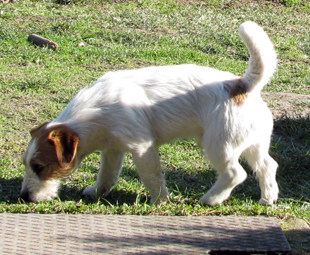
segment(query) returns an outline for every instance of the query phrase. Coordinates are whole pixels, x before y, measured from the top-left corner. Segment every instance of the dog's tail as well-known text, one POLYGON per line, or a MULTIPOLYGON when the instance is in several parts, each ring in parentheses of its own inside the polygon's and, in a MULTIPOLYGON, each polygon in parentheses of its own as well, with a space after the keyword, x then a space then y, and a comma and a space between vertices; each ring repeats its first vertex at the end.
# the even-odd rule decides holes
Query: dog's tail
POLYGON ((245 75, 242 79, 242 83, 246 86, 246 91, 250 92, 255 89, 261 91, 262 89, 268 82, 272 76, 276 68, 277 64, 277 57, 273 45, 270 40, 268 36, 262 28, 255 23, 250 21, 248 21, 240 25, 239 29, 239 33, 249 52, 250 56, 249 67, 245 75))

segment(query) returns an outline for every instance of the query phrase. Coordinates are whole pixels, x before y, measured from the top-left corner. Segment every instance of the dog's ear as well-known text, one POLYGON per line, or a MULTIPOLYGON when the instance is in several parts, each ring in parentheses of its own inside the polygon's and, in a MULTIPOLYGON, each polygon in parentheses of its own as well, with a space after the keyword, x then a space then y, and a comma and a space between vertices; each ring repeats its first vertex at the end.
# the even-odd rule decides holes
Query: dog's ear
POLYGON ((32 138, 33 137, 34 137, 38 131, 46 127, 49 122, 46 122, 36 127, 32 128, 30 132, 32 138))
POLYGON ((79 145, 79 140, 80 142, 78 135, 72 130, 64 126, 59 126, 55 129, 50 131, 49 135, 48 136, 48 140, 52 142, 54 144, 58 161, 61 167, 63 167, 67 164, 71 163, 75 157, 78 145, 79 145))

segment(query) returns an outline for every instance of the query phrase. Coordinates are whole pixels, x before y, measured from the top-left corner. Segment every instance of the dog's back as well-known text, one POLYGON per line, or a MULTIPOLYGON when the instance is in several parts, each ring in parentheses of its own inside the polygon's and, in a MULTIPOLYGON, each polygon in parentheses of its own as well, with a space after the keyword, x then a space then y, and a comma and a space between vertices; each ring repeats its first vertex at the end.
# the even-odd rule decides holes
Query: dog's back
MULTIPOLYGON (((105 125, 112 122, 114 127, 110 132, 121 134, 119 127, 141 134, 146 133, 145 126, 152 130, 153 139, 160 144, 179 137, 190 137, 204 133, 202 129, 206 127, 205 119, 210 120, 212 116, 217 117, 216 109, 223 108, 230 104, 243 105, 251 93, 259 94, 264 85, 268 82, 276 67, 276 55, 271 42, 262 28, 252 22, 247 22, 240 25, 239 32, 249 51, 250 55, 249 67, 244 77, 242 78, 228 72, 221 71, 208 67, 193 65, 187 65, 150 67, 134 70, 127 70, 107 73, 102 77, 91 87, 80 92, 63 113, 59 117, 56 122, 68 121, 68 119, 89 122, 89 117, 105 125), (138 128, 143 127, 144 131, 138 128)), ((130 134, 131 137, 137 137, 137 134, 130 134)), ((147 136, 152 134, 144 134, 147 136)))

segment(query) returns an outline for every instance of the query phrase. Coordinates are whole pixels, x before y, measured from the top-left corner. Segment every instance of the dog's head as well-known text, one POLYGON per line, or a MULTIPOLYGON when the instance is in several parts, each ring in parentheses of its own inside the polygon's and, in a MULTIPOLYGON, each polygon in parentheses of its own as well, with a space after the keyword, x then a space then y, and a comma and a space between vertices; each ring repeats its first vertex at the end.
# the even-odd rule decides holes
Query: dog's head
POLYGON ((25 201, 31 201, 36 202, 50 200, 57 196, 58 187, 61 179, 68 176, 76 166, 77 162, 76 158, 76 154, 79 143, 79 137, 75 132, 64 124, 52 125, 49 127, 48 123, 44 123, 30 131, 32 139, 29 144, 26 152, 23 157, 26 173, 22 185, 20 197, 25 201))

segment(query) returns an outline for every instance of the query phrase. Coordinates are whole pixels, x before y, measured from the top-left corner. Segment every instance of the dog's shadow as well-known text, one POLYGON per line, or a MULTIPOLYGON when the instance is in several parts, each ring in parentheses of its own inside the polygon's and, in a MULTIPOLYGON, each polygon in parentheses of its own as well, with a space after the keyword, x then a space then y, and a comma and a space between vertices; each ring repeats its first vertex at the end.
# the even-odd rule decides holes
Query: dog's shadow
POLYGON ((111 205, 116 206, 124 204, 132 205, 137 202, 142 203, 146 202, 148 198, 146 196, 142 196, 137 199, 139 195, 135 192, 113 188, 109 194, 105 197, 94 199, 88 197, 84 197, 82 193, 84 189, 79 189, 72 187, 62 186, 59 193, 59 199, 62 201, 71 201, 73 200, 77 202, 81 200, 82 200, 84 204, 92 204, 100 202, 100 204, 111 205))
MULTIPOLYGON (((115 206, 125 204, 132 205, 137 203, 141 204, 150 202, 150 197, 147 190, 143 188, 136 190, 132 186, 131 188, 125 187, 122 183, 134 182, 133 186, 141 186, 142 184, 139 178, 138 173, 134 166, 132 168, 124 167, 119 180, 120 184, 116 184, 112 189, 110 193, 105 197, 97 199, 93 199, 83 196, 83 191, 86 186, 81 189, 70 185, 62 185, 59 191, 59 197, 61 201, 78 201, 82 199, 83 203, 88 204, 99 202, 103 204, 115 206), (140 184, 136 185, 138 181, 140 184)), ((170 193, 184 197, 188 196, 197 199, 206 191, 205 183, 209 180, 210 183, 207 188, 211 188, 211 183, 216 180, 216 175, 215 171, 202 171, 198 174, 188 174, 186 170, 180 167, 178 170, 173 170, 165 169, 165 178, 167 187, 170 193)))
POLYGON ((271 152, 272 157, 278 162, 279 166, 277 174, 277 180, 279 184, 280 192, 280 198, 298 200, 302 199, 303 201, 310 202, 310 183, 309 185, 310 176, 310 116, 306 117, 291 118, 284 116, 274 121, 274 128, 271 152))
MULTIPOLYGON (((187 170, 181 167, 176 170, 166 169, 165 174, 166 185, 170 193, 173 193, 172 201, 174 197, 192 198, 185 200, 189 203, 192 203, 189 201, 197 201, 212 185, 216 179, 216 172, 211 169, 192 174, 189 174, 187 170)), ((132 188, 128 189, 120 184, 116 184, 111 191, 106 197, 95 199, 84 197, 82 193, 85 187, 81 189, 73 186, 63 185, 60 190, 59 197, 61 201, 78 201, 82 199, 83 203, 90 204, 99 202, 106 205, 116 206, 126 204, 128 205, 148 203, 150 202, 150 198, 146 189, 135 190, 132 188)), ((238 199, 245 199, 244 195, 245 193, 253 199, 259 199, 260 193, 258 185, 256 182, 257 188, 254 188, 256 180, 254 175, 250 175, 246 184, 236 188, 235 197, 238 199), (249 191, 244 191, 248 186, 252 187, 249 191)), ((120 177, 120 182, 130 182, 128 181, 140 182, 140 185, 144 185, 139 180, 137 170, 134 168, 124 168, 124 169, 120 177)))
MULTIPOLYGON (((24 178, 21 177, 17 178, 9 178, 11 179, 0 178, 0 202, 15 203, 24 203, 19 197, 20 192, 21 188, 21 184, 23 179, 24 178)), ((148 198, 144 195, 140 195, 134 192, 122 189, 113 189, 108 196, 104 198, 100 198, 100 203, 107 204, 111 204, 116 205, 125 203, 129 204, 133 204, 138 201, 142 203, 146 202, 148 198), (137 201, 137 196, 140 198, 137 201)), ((82 195, 83 189, 78 188, 73 186, 62 185, 59 191, 59 199, 62 201, 78 201, 82 199, 85 204, 89 204, 98 202, 98 199, 96 200, 91 199, 82 195)))
MULTIPOLYGON (((149 197, 147 197, 146 192, 142 194, 139 194, 139 191, 135 190, 134 189, 130 190, 117 183, 112 189, 108 195, 104 197, 93 199, 83 195, 83 191, 87 186, 80 188, 73 185, 62 185, 59 191, 59 197, 61 201, 78 201, 82 200, 86 204, 90 204, 99 202, 103 204, 110 205, 121 205, 125 203, 129 205, 136 203, 144 203, 148 201, 149 197)), ((130 180, 134 180, 135 182, 139 181, 138 173, 135 169, 124 167, 119 181, 120 183, 123 180, 129 181, 130 180)), ((92 169, 92 172, 97 173, 97 169, 92 169)))

